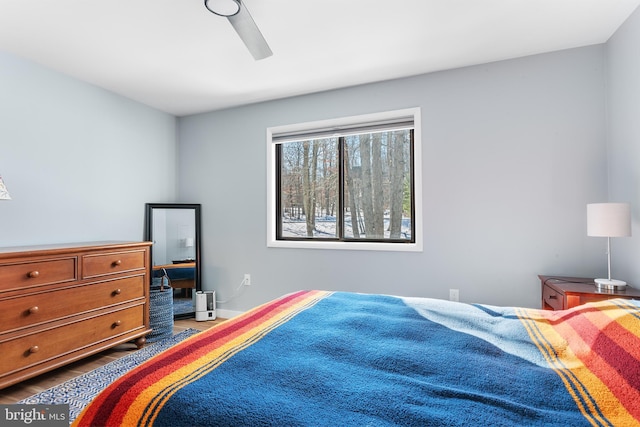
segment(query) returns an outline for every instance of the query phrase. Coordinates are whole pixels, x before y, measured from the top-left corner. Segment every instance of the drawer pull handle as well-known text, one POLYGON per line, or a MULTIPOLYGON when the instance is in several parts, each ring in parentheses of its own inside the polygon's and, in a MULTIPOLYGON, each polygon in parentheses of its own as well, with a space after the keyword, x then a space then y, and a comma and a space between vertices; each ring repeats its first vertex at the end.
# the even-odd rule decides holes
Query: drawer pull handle
POLYGON ((121 260, 117 260, 113 262, 112 265, 114 267, 120 266, 122 262, 121 260))
POLYGON ((549 299, 557 299, 557 295, 549 295, 549 299))
POLYGON ((121 320, 118 320, 114 322, 112 326, 112 328, 115 328, 121 325, 122 321, 121 323, 121 320))
POLYGON ((30 278, 36 278, 40 275, 39 271, 35 270, 30 272, 26 275, 30 278))
POLYGON ((114 295, 114 296, 122 294, 121 293, 121 289, 117 288, 119 289, 114 290, 112 294, 114 295))
POLYGON ((39 351, 39 347, 37 345, 35 346, 31 346, 33 347, 29 348, 29 353, 32 354, 37 353, 39 351))
POLYGON ((38 306, 34 306, 30 308, 29 308, 28 312, 31 314, 35 314, 38 313, 39 309, 39 307, 38 306))

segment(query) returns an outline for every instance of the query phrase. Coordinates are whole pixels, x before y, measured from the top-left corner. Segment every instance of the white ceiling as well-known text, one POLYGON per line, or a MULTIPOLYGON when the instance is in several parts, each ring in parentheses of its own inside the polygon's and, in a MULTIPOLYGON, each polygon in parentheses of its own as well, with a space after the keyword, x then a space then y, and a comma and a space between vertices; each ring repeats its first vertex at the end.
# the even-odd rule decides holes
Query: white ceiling
POLYGON ((270 58, 255 62, 226 18, 219 17, 207 11, 200 0, 0 0, 0 49, 17 55, 178 116, 337 88, 605 42, 637 7, 640 0, 268 0, 243 0, 274 53, 270 58))

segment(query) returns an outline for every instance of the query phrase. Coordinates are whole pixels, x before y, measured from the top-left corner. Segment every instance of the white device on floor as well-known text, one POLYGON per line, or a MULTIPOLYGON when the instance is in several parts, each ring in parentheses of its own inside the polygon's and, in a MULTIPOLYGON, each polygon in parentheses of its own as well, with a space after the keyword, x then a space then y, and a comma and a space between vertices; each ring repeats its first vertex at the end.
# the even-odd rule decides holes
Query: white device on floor
POLYGON ((196 321, 201 321, 216 320, 216 308, 215 291, 197 291, 196 294, 196 299, 195 303, 196 309, 195 315, 196 321))

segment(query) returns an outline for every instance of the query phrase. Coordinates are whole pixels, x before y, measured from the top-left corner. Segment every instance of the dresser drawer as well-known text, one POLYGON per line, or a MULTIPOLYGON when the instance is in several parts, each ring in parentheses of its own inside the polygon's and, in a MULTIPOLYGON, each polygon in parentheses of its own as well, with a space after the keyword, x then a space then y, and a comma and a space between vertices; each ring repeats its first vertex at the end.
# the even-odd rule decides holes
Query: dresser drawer
POLYGON ((85 347, 126 333, 138 329, 143 329, 144 306, 139 305, 72 323, 24 336, 4 342, 0 342, 2 353, 0 360, 0 379, 7 374, 23 369, 61 357, 79 349, 79 344, 85 347))
POLYGON ((86 255, 82 259, 82 279, 99 277, 124 272, 140 271, 145 269, 145 251, 142 250, 138 251, 131 251, 115 252, 86 255))
POLYGON ((544 284, 543 291, 543 303, 553 308, 553 310, 562 310, 564 307, 564 296, 550 287, 544 284))
POLYGON ((23 289, 32 287, 74 281, 77 279, 76 268, 76 257, 67 258, 37 261, 33 262, 13 263, 0 265, 0 291, 6 291, 14 289, 23 289))
POLYGON ((20 328, 38 324, 111 305, 145 297, 144 288, 144 276, 137 276, 99 283, 76 287, 45 293, 37 293, 22 297, 0 300, 0 325, 3 325, 3 330, 8 332, 20 328))

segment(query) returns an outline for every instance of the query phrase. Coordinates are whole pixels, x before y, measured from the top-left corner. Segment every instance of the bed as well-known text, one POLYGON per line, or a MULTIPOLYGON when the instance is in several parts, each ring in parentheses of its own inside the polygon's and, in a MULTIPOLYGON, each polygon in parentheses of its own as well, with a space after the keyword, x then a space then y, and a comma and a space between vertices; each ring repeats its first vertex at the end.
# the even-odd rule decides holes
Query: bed
POLYGON ((153 267, 153 278, 165 277, 169 278, 170 286, 175 289, 180 289, 185 292, 185 296, 190 296, 191 289, 195 289, 195 262, 181 263, 168 264, 164 265, 158 265, 153 267))
POLYGON ((319 291, 300 291, 277 299, 194 336, 151 359, 111 384, 77 418, 73 425, 130 426, 392 426, 521 426, 639 425, 640 419, 640 301, 618 299, 588 304, 563 311, 552 311, 460 303, 431 299, 319 291))

